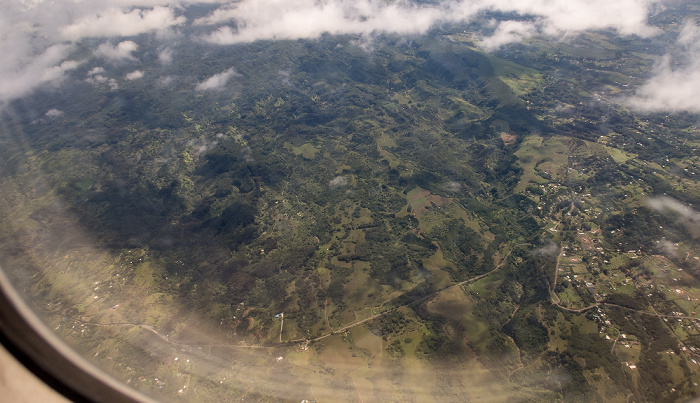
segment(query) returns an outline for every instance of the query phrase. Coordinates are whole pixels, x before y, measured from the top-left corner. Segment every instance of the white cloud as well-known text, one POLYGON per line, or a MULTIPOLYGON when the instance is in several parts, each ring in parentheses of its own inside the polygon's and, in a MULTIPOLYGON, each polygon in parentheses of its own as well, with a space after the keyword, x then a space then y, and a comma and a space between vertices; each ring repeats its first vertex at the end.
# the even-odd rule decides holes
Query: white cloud
POLYGON ((665 255, 671 257, 678 257, 678 247, 668 240, 664 239, 660 239, 662 240, 657 241, 656 248, 658 250, 665 255))
POLYGON ((185 22, 185 17, 176 17, 173 8, 162 6, 172 1, 160 0, 109 0, 105 1, 91 0, 28 0, 22 1, 0 0, 0 52, 3 56, 0 60, 0 108, 9 101, 27 95, 41 86, 58 84, 65 78, 68 72, 79 65, 79 61, 69 60, 72 52, 75 48, 74 43, 85 37, 108 37, 140 34, 174 26, 185 22), (153 7, 146 9, 140 9, 135 7, 153 7))
POLYGON ((657 66, 654 76, 638 89, 633 97, 628 98, 625 102, 632 108, 644 112, 665 111, 674 112, 685 111, 700 112, 700 63, 700 28, 691 21, 684 25, 676 43, 678 50, 674 55, 670 53, 664 56, 657 66))
POLYGON ((625 35, 634 34, 642 36, 649 36, 659 33, 657 29, 646 24, 652 6, 661 2, 652 0, 581 0, 577 1, 565 0, 484 0, 479 3, 485 9, 489 8, 495 10, 507 12, 514 12, 524 16, 529 15, 537 17, 543 27, 543 31, 552 34, 556 34, 564 32, 578 32, 589 29, 596 29, 613 28, 625 35))
POLYGON ((421 5, 407 1, 390 2, 367 0, 244 0, 216 10, 207 16, 196 20, 195 25, 213 25, 235 20, 237 29, 228 26, 220 27, 204 39, 213 43, 226 44, 259 40, 317 38, 323 33, 338 34, 368 34, 376 32, 386 32, 402 34, 416 34, 423 33, 440 22, 468 20, 474 18, 481 11, 485 10, 508 12, 531 17, 536 21, 527 23, 512 21, 497 29, 495 39, 485 41, 491 47, 531 35, 539 31, 552 35, 589 29, 614 28, 623 34, 652 35, 659 31, 647 24, 650 8, 656 2, 651 0, 621 0, 617 1, 601 0, 574 1, 568 0, 447 0, 437 4, 421 5))
POLYGON ((495 50, 506 44, 517 42, 520 42, 523 38, 532 36, 538 31, 535 22, 527 21, 514 21, 510 20, 498 23, 497 28, 491 36, 482 39, 479 44, 483 48, 487 50, 495 50))
POLYGON ((95 68, 88 72, 88 77, 84 80, 94 86, 99 87, 107 86, 111 90, 115 90, 119 88, 117 81, 115 79, 106 77, 107 76, 102 75, 100 70, 105 71, 101 68, 95 68))
POLYGON ((73 47, 66 44, 58 44, 49 47, 36 56, 28 57, 25 52, 6 52, 0 64, 0 105, 12 99, 26 95, 43 84, 59 82, 65 78, 67 72, 78 67, 79 63, 75 61, 64 61, 73 47), (22 53, 22 59, 12 59, 14 53, 22 53))
POLYGON ((45 113, 45 115, 46 117, 53 118, 59 117, 63 115, 64 113, 64 112, 54 108, 49 110, 45 113))
POLYGON ((662 213, 672 212, 678 216, 678 223, 684 225, 694 238, 700 238, 700 212, 697 211, 672 198, 663 196, 650 198, 647 201, 648 206, 662 213))
POLYGON ((561 247, 550 239, 543 245, 538 248, 531 251, 531 254, 536 255, 541 255, 550 256, 558 254, 561 250, 561 247))
POLYGON ((443 7, 409 5, 405 2, 398 2, 391 4, 383 2, 367 0, 328 0, 324 1, 308 0, 244 0, 226 9, 218 10, 207 17, 198 20, 194 23, 203 24, 235 20, 240 28, 236 31, 227 26, 219 29, 207 37, 208 41, 221 44, 228 44, 266 39, 285 39, 316 38, 325 33, 336 34, 368 34, 374 32, 391 32, 405 34, 423 33, 445 16, 443 7))
POLYGON ((142 78, 144 76, 144 72, 139 70, 137 70, 126 74, 125 78, 128 80, 134 80, 142 78))
POLYGON ((105 73, 105 69, 102 67, 98 67, 100 66, 96 67, 95 67, 88 71, 87 75, 90 76, 98 74, 102 74, 105 73))
POLYGON ((699 27, 691 21, 687 21, 683 26, 677 41, 679 45, 692 47, 696 49, 700 46, 698 43, 698 38, 700 38, 700 27, 699 27))
POLYGON ((344 176, 337 176, 330 181, 329 184, 330 187, 342 187, 347 185, 348 183, 348 179, 344 176))
POLYGON ((113 62, 128 61, 134 61, 137 59, 131 54, 138 49, 138 45, 132 41, 123 41, 114 46, 109 43, 103 43, 96 49, 95 54, 108 60, 113 62))
POLYGON ((461 191, 462 187, 461 183, 454 181, 448 181, 444 186, 444 188, 448 191, 453 192, 457 192, 461 191))
POLYGON ((176 25, 182 24, 187 20, 182 16, 175 17, 173 10, 168 7, 158 7, 148 10, 135 9, 127 11, 116 8, 110 8, 95 14, 85 16, 76 22, 61 29, 62 38, 75 41, 87 37, 101 37, 132 36, 151 31, 163 29, 176 25))
POLYGON ((172 62, 173 58, 173 53, 172 49, 166 47, 166 48, 163 49, 159 51, 158 56, 159 62, 162 64, 166 64, 166 65, 172 62))
POLYGON ((165 76, 157 79, 156 83, 159 87, 163 88, 167 88, 172 86, 171 85, 175 82, 176 78, 173 76, 165 76))
POLYGON ((236 5, 232 5, 228 7, 218 8, 211 13, 207 16, 196 19, 193 23, 195 25, 212 25, 224 22, 229 22, 236 19, 238 11, 236 5))
MULTIPOLYGON (((613 28, 623 34, 652 35, 658 31, 646 23, 652 7, 661 4, 664 0, 440 0, 434 3, 419 3, 414 0, 244 0, 237 1, 211 0, 58 0, 0 0, 0 53, 0 103, 25 95, 42 85, 60 82, 77 64, 69 59, 75 43, 85 38, 107 38, 110 43, 115 43, 123 37, 151 33, 163 44, 159 51, 159 61, 164 64, 170 63, 173 53, 167 42, 173 42, 173 29, 186 23, 186 18, 177 11, 191 4, 207 2, 220 4, 206 17, 195 20, 196 24, 214 27, 204 40, 222 44, 278 39, 319 38, 323 33, 359 35, 362 41, 376 33, 420 34, 443 22, 466 21, 477 18, 485 11, 507 12, 523 17, 523 21, 506 21, 499 24, 492 36, 482 39, 482 47, 492 50, 503 44, 523 39, 535 34, 552 35, 575 34, 586 29, 613 28)), ((698 70, 667 67, 661 67, 659 77, 640 92, 640 97, 648 97, 647 107, 654 104, 652 94, 657 95, 664 86, 676 83, 686 73, 693 73, 698 70)), ((133 55, 127 49, 109 48, 105 46, 98 52, 110 61, 131 59, 133 55)), ((671 108, 687 108, 689 101, 681 102, 674 98, 664 101, 671 108)), ((688 46, 695 36, 688 30, 687 38, 678 42, 688 46)), ((199 89, 211 84, 201 83, 199 89)))
POLYGON ((196 90, 200 91, 211 90, 222 90, 230 78, 236 74, 234 69, 229 69, 225 71, 212 76, 200 83, 196 85, 196 90))

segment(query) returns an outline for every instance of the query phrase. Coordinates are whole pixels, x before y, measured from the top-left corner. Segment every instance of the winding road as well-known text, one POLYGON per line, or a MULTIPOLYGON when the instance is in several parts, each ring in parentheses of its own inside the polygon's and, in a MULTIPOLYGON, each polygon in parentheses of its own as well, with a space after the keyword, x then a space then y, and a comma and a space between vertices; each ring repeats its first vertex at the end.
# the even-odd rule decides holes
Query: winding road
MULTIPOLYGON (((477 281, 499 270, 505 263, 512 252, 512 247, 504 256, 496 267, 492 270, 488 272, 460 282, 448 286, 412 301, 400 305, 358 321, 352 323, 317 337, 309 339, 303 338, 289 341, 288 343, 307 342, 314 342, 330 336, 336 333, 345 331, 359 325, 378 318, 402 307, 413 305, 433 297, 438 294, 449 289, 477 281)), ((515 247, 529 245, 527 242, 513 246, 515 247)))

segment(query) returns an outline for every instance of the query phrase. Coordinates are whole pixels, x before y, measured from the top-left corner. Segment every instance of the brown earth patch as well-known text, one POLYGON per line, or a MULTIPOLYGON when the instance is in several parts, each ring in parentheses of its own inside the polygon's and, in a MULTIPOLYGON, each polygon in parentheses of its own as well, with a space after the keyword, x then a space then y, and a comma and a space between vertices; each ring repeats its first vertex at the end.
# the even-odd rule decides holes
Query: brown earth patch
POLYGON ((503 140, 505 145, 509 145, 513 143, 517 137, 516 135, 505 133, 501 133, 500 136, 502 140, 503 140))

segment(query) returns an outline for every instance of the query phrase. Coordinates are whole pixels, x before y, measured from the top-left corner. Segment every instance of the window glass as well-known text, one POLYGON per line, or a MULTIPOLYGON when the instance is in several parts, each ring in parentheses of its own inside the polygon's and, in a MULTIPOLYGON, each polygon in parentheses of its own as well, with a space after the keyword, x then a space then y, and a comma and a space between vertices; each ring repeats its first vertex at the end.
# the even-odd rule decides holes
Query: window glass
POLYGON ((390 0, 90 1, 4 1, 0 23, 0 265, 45 324, 87 360, 128 385, 159 400, 224 401, 338 401, 685 400, 697 394, 700 359, 700 291, 697 280, 700 256, 699 167, 700 6, 692 2, 643 1, 528 1, 390 0))

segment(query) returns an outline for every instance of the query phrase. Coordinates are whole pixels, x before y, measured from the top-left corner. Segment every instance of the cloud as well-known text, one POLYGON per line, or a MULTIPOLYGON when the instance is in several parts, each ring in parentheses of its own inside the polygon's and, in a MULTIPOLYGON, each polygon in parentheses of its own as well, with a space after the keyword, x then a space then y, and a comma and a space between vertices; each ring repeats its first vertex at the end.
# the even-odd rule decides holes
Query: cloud
POLYGON ((68 61, 64 60, 72 49, 72 46, 65 44, 58 44, 49 47, 41 53, 33 57, 26 57, 19 59, 11 59, 14 52, 3 52, 4 59, 10 58, 10 61, 4 60, 0 62, 0 105, 15 98, 22 97, 42 85, 48 83, 58 83, 66 77, 66 73, 78 67, 80 63, 76 61, 68 61))
POLYGON ((95 67, 88 71, 87 75, 90 76, 98 74, 102 74, 106 72, 104 68, 97 66, 99 67, 95 67))
POLYGON ((510 20, 498 23, 497 28, 491 36, 484 38, 479 42, 479 46, 487 50, 495 50, 506 44, 517 42, 520 42, 523 38, 532 36, 539 30, 534 22, 526 21, 514 21, 510 20))
POLYGON ((106 86, 110 88, 110 90, 115 90, 119 88, 117 81, 115 79, 104 76, 105 69, 101 67, 95 67, 88 72, 85 81, 86 82, 96 87, 102 87, 106 86))
POLYGON ((670 197, 663 196, 661 197, 655 197, 647 199, 647 205, 652 208, 662 213, 673 213, 678 215, 678 222, 684 225, 693 237, 694 238, 700 238, 700 213, 693 209, 670 197))
POLYGON ((130 80, 134 80, 142 78, 144 76, 144 72, 139 70, 136 70, 125 75, 125 79, 130 80))
POLYGON ((137 59, 131 54, 138 49, 138 45, 132 41, 123 41, 114 46, 109 43, 103 43, 96 49, 95 54, 106 59, 107 60, 115 62, 128 61, 134 61, 137 59))
POLYGON ((85 16, 74 23, 61 29, 61 34, 64 39, 75 41, 87 37, 107 37, 132 36, 185 23, 186 19, 182 16, 175 17, 172 8, 159 6, 149 10, 134 9, 129 11, 122 10, 118 8, 110 8, 95 14, 85 16))
POLYGON ((204 25, 213 25, 218 24, 224 22, 229 22, 235 20, 238 14, 237 6, 233 5, 231 6, 222 8, 218 8, 206 17, 201 17, 195 20, 192 24, 201 26, 204 25))
POLYGON ((550 238, 545 244, 538 248, 531 251, 531 254, 535 255, 539 255, 550 256, 559 254, 561 250, 560 246, 554 242, 550 238))
POLYGON ((337 176, 329 182, 329 186, 332 187, 342 187, 347 185, 348 184, 348 180, 346 177, 342 176, 337 176))
POLYGON ((678 257, 678 247, 671 242, 665 239, 661 239, 663 240, 657 241, 656 249, 663 254, 670 257, 678 257))
POLYGON ((234 69, 229 69, 225 71, 214 75, 205 80, 197 85, 196 88, 197 91, 215 90, 222 90, 230 78, 236 74, 234 69))
POLYGON ((174 8, 163 6, 171 1, 161 0, 109 0, 105 1, 87 0, 82 1, 66 0, 32 0, 18 1, 0 0, 2 11, 0 15, 0 52, 3 56, 0 60, 0 108, 10 101, 27 95, 42 86, 59 84, 66 78, 68 73, 83 62, 70 59, 78 41, 86 37, 110 38, 116 36, 134 35, 160 30, 184 23, 185 17, 175 15, 174 8))
POLYGON ((534 21, 507 21, 495 31, 493 39, 485 38, 485 43, 492 48, 541 32, 550 35, 557 35, 591 29, 613 28, 621 33, 648 36, 656 34, 658 30, 647 24, 650 8, 657 2, 650 0, 592 0, 575 2, 568 0, 456 0, 427 4, 405 1, 390 2, 366 0, 244 0, 213 11, 210 15, 194 20, 196 25, 214 25, 234 21, 237 28, 222 26, 204 38, 211 43, 228 44, 261 40, 317 38, 324 34, 357 34, 364 35, 381 32, 401 34, 422 34, 439 23, 472 20, 484 11, 515 13, 534 21))
MULTIPOLYGON (((653 35, 659 31, 648 24, 648 18, 654 6, 662 4, 663 0, 581 0, 437 0, 433 2, 419 2, 415 0, 242 0, 234 2, 221 0, 182 0, 175 2, 168 0, 32 0, 18 1, 0 0, 4 10, 0 16, 0 49, 4 57, 0 61, 0 104, 25 95, 43 85, 60 83, 79 61, 69 60, 76 44, 86 38, 107 38, 109 43, 116 43, 124 37, 153 33, 155 40, 160 41, 159 59, 162 64, 171 63, 172 56, 173 29, 188 23, 181 10, 198 3, 217 3, 210 14, 191 22, 210 30, 201 38, 211 43, 228 44, 261 40, 317 38, 324 34, 351 34, 359 36, 360 43, 381 32, 405 35, 421 34, 442 23, 483 19, 483 12, 501 12, 516 16, 512 21, 499 21, 492 35, 481 37, 481 46, 488 50, 535 35, 573 35, 587 29, 614 29, 622 34, 653 35)), ((694 73, 694 65, 681 70, 670 62, 660 68, 660 75, 637 94, 646 101, 637 103, 641 107, 651 107, 660 103, 670 108, 697 108, 684 93, 683 101, 661 94, 663 88, 676 84, 685 73, 694 73)), ((105 44, 98 53, 110 60, 129 60, 133 56, 127 49, 109 48, 105 44)), ((679 40, 679 44, 693 49, 695 35, 687 30, 685 40, 679 40)), ((210 84, 201 83, 200 88, 205 89, 210 84)))
POLYGON ((177 79, 173 76, 165 76, 158 78, 156 82, 157 86, 161 88, 169 88, 176 80, 177 79))
POLYGON ((276 39, 298 39, 319 38, 323 33, 336 34, 369 34, 375 32, 389 32, 403 34, 413 34, 425 32, 446 15, 442 6, 419 6, 405 2, 388 3, 368 0, 328 0, 324 1, 308 0, 244 0, 226 9, 221 9, 204 18, 196 20, 195 24, 208 24, 234 20, 238 26, 238 30, 225 26, 212 33, 205 39, 210 42, 224 44, 276 39))
POLYGON ((675 112, 685 111, 700 112, 700 99, 697 95, 700 91, 700 29, 694 22, 686 22, 683 27, 676 43, 676 52, 666 54, 657 66, 654 76, 636 90, 635 95, 623 101, 631 108, 642 112, 664 111, 675 112))
POLYGON ((173 59, 173 52, 171 48, 166 47, 158 52, 158 59, 161 64, 165 64, 166 65, 171 63, 173 59))
POLYGON ((660 4, 660 1, 648 0, 619 0, 615 1, 601 0, 572 1, 568 0, 522 0, 518 1, 506 0, 485 0, 480 2, 482 8, 505 12, 513 12, 523 16, 535 16, 544 33, 555 35, 562 33, 578 32, 590 29, 601 29, 612 28, 624 35, 629 35, 633 34, 648 37, 659 33, 658 29, 648 25, 648 18, 654 4, 660 4))
POLYGON ((56 118, 61 116, 65 113, 64 112, 54 108, 49 110, 45 113, 46 118, 47 117, 52 118, 56 118))
POLYGON ((454 181, 448 181, 444 186, 444 188, 448 191, 453 192, 457 192, 461 191, 462 187, 461 183, 454 181))

